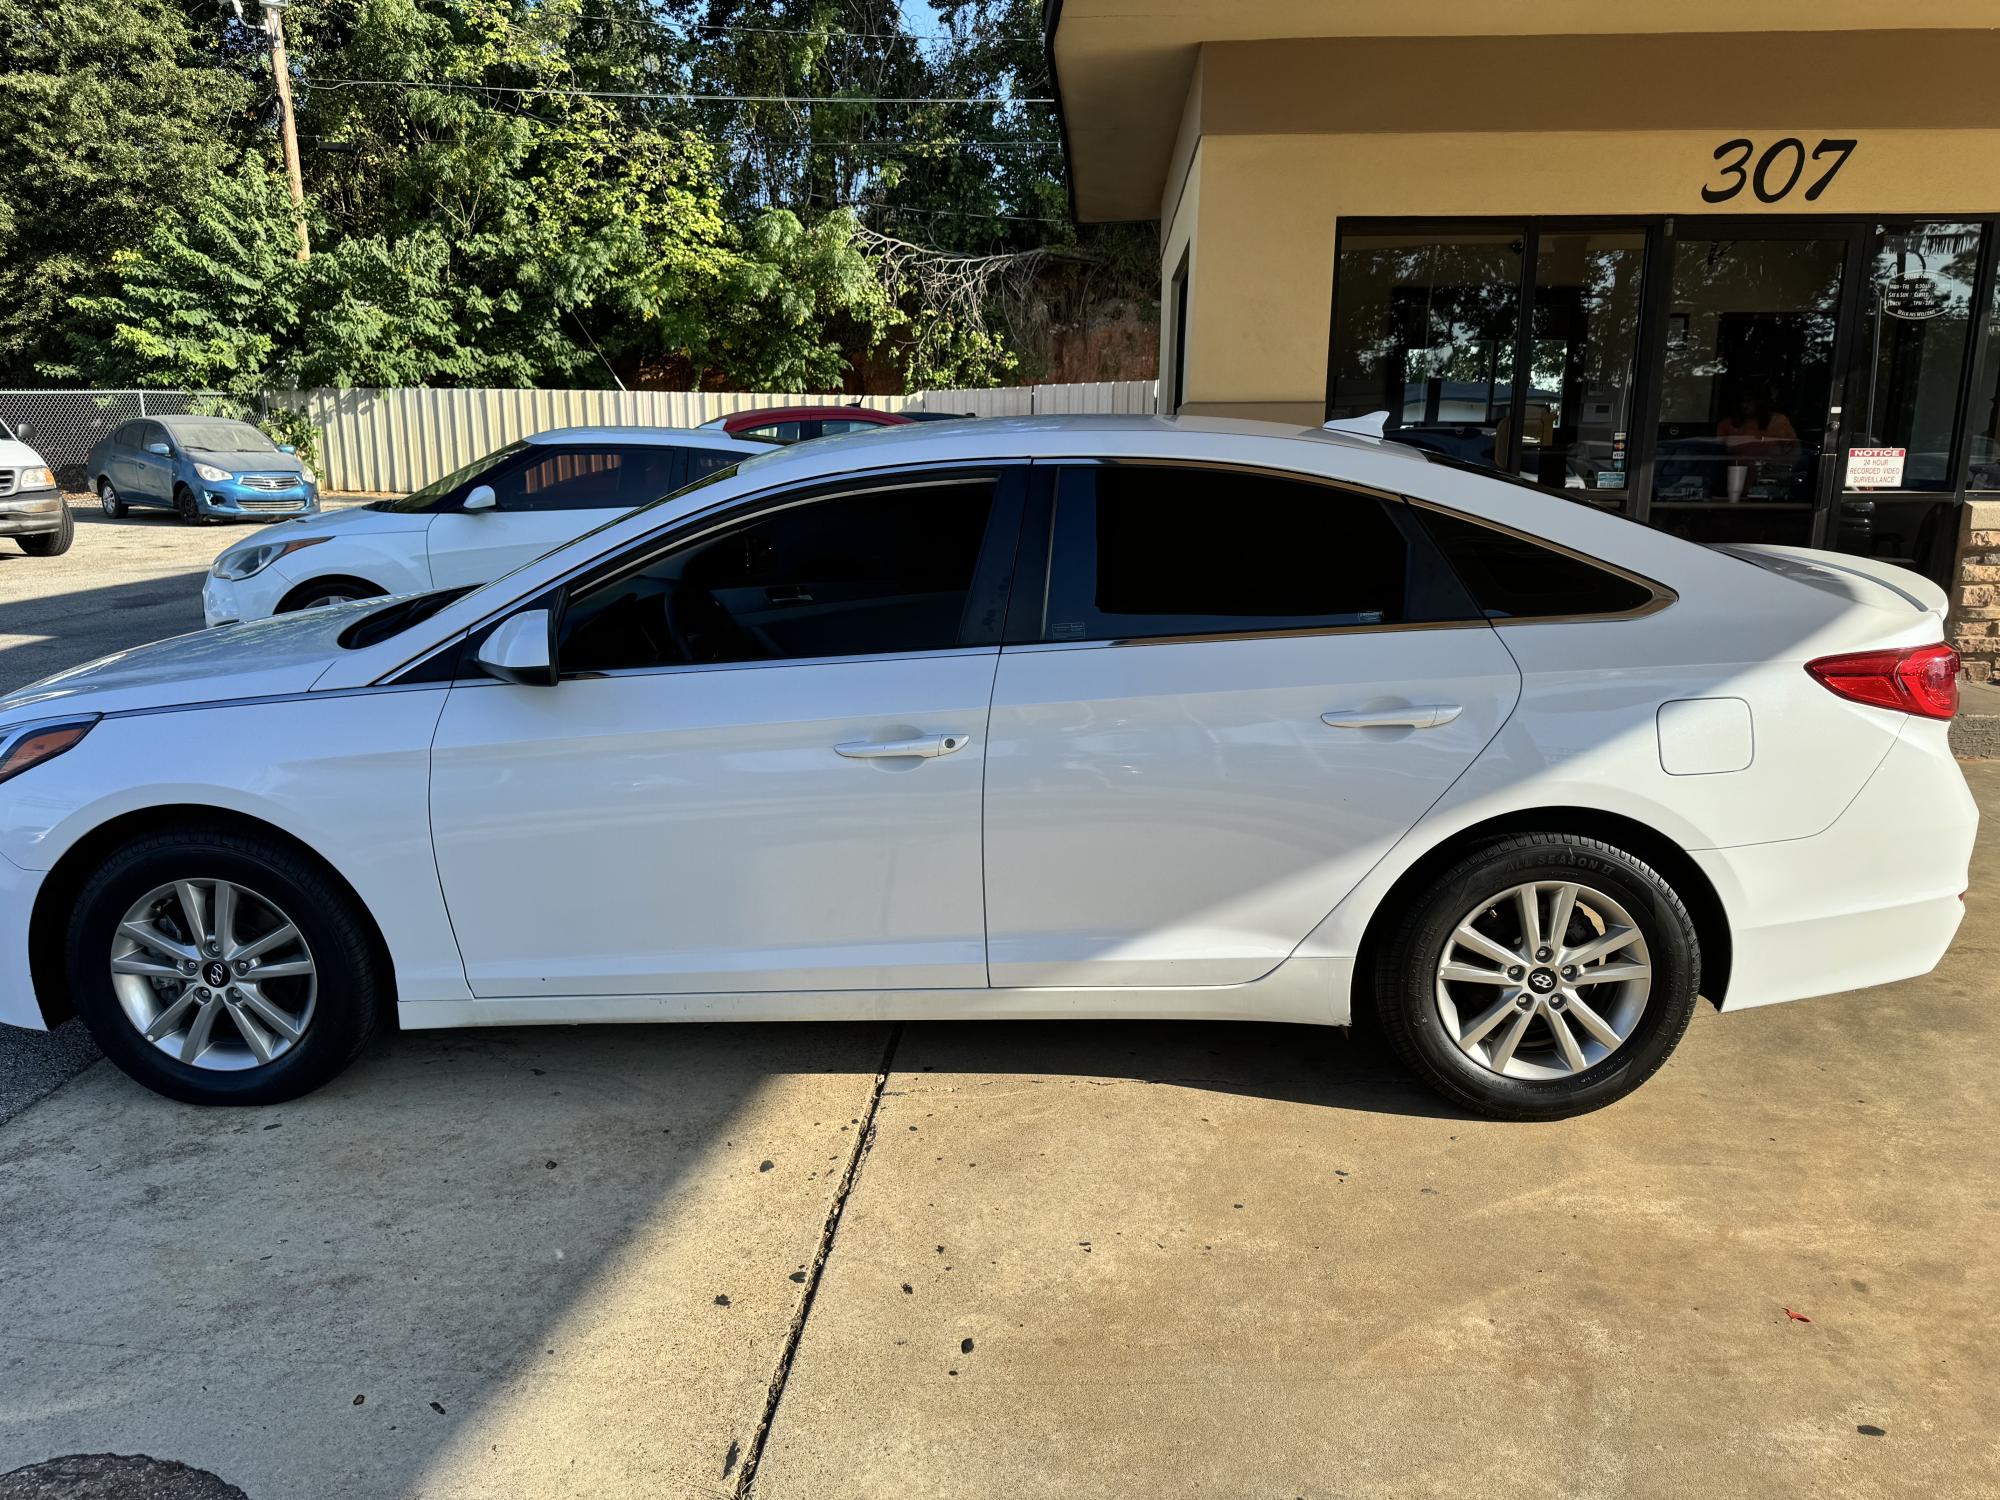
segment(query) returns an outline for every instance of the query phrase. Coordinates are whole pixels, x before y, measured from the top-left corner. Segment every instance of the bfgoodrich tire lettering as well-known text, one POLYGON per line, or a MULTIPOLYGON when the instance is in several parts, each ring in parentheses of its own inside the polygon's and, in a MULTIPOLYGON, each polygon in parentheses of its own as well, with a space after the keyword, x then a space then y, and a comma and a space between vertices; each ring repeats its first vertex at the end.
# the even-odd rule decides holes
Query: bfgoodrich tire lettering
POLYGON ((197 824, 158 832, 121 847, 89 878, 78 898, 67 944, 66 967, 73 1003, 100 1047, 125 1073, 168 1097, 195 1103, 271 1104, 317 1089, 348 1066, 372 1033, 386 996, 386 974, 373 927, 355 899, 317 864, 280 841, 231 829, 197 824), (231 887, 242 909, 258 912, 257 925, 239 945, 253 970, 260 958, 282 969, 310 957, 311 993, 272 987, 258 1012, 265 1018, 238 1033, 220 989, 207 989, 213 1002, 179 1001, 181 983, 207 985, 206 968, 228 963, 220 943, 211 950, 202 941, 213 933, 188 930, 188 906, 212 918, 217 887, 231 887), (162 1032, 185 1033, 191 1005, 213 1003, 213 1036, 272 1054, 267 1062, 249 1055, 223 1067, 182 1060, 144 1033, 143 1020, 158 1020, 162 1032), (135 945, 129 921, 136 906, 154 897, 160 898, 161 923, 135 945), (130 993, 135 973, 160 972, 160 1003, 152 1007, 130 993), (168 974, 181 948, 197 967, 185 977, 168 974), (278 921, 296 928, 296 941, 269 941, 278 921), (287 1021, 299 1034, 272 1046, 287 1021), (190 899, 173 894, 191 887, 190 899))
POLYGON ((1624 1096, 1657 1071, 1683 1035, 1690 1021, 1700 982, 1699 942, 1682 900, 1658 873, 1626 850, 1577 835, 1528 833, 1491 841, 1470 850, 1419 893, 1398 920, 1376 968, 1375 1018, 1403 1062, 1445 1096, 1479 1114, 1514 1120, 1562 1118, 1599 1108, 1624 1096))

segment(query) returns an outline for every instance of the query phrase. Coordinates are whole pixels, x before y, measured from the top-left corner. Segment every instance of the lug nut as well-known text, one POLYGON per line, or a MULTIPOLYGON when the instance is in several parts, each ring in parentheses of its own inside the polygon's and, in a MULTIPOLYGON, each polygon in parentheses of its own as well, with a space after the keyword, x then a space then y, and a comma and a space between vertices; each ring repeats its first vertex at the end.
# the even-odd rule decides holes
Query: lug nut
POLYGON ((251 961, 239 961, 235 966, 235 972, 240 976, 247 974, 251 967, 251 961))
POLYGON ((226 993, 226 998, 231 1001, 240 1001, 242 997, 240 990, 234 987, 230 987, 226 993))
POLYGON ((220 944, 218 939, 210 938, 206 944, 206 951, 213 955, 219 953, 220 944))
POLYGON ((210 990, 206 988, 197 988, 197 999, 202 1002, 206 1003, 213 998, 210 990))
POLYGON ((1551 956, 1551 950, 1546 947, 1541 947, 1536 950, 1536 958, 1538 962, 1546 962, 1551 956))
POLYGON ((1518 980, 1522 978, 1525 970, 1520 966, 1510 966, 1506 972, 1509 979, 1518 980))
POLYGON ((182 960, 181 969, 184 974, 192 975, 197 971, 198 965, 195 960, 182 960))
POLYGON ((1573 965, 1565 965, 1561 971, 1563 977, 1567 979, 1574 979, 1578 972, 1577 967, 1573 965))
POLYGON ((1517 1004, 1520 1009, 1530 1009, 1533 1005, 1533 997, 1525 993, 1518 997, 1517 1004))
POLYGON ((1550 1007, 1555 1010, 1560 1010, 1564 1007, 1566 1002, 1564 996, 1557 995, 1550 998, 1550 1007))

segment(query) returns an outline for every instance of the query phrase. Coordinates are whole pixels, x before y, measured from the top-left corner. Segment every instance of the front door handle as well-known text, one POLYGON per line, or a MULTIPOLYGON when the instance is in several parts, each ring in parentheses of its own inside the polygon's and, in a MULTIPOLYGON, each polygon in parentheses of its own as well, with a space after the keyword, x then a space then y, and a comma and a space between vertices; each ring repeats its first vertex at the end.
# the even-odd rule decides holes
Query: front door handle
POLYGON ((934 758, 955 752, 969 743, 969 735, 948 733, 887 742, 854 741, 835 745, 834 750, 842 757, 853 759, 934 758))
POLYGON ((1354 729, 1383 728, 1431 728, 1451 723, 1462 714, 1462 704, 1431 704, 1375 711, 1337 710, 1321 715, 1322 722, 1330 727, 1354 729))

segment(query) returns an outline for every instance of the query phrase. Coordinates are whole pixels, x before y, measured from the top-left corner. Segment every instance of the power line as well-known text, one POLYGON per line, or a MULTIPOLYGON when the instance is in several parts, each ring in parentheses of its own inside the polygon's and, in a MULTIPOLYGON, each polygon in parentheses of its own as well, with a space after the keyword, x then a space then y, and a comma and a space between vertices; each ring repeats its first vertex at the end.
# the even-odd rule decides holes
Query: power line
POLYGON ((752 95, 584 89, 376 79, 316 79, 311 86, 318 88, 381 87, 469 93, 484 93, 682 103, 743 103, 789 105, 868 105, 872 106, 977 105, 1007 106, 1022 105, 1053 105, 1053 98, 989 96, 824 96, 752 95))

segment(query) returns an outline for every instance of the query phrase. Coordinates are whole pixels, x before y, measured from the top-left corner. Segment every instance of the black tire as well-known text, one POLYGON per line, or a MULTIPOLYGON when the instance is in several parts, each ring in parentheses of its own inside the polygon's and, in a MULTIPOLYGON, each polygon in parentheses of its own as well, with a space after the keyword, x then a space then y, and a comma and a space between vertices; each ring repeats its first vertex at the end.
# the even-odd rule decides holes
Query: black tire
POLYGON ((108 478, 103 476, 98 483, 98 493, 102 512, 107 518, 115 520, 122 519, 128 514, 127 507, 108 478))
POLYGON ((333 576, 308 581, 296 587, 281 600, 273 613, 282 614, 319 606, 386 596, 386 590, 364 580, 338 576, 333 576))
POLYGON ((187 1103, 261 1105, 283 1102, 314 1090, 343 1071, 361 1051, 377 1025, 389 994, 388 971, 373 924, 353 896, 315 862, 276 839, 209 825, 191 824, 156 832, 121 847, 90 877, 77 898, 65 953, 71 1000, 100 1048, 128 1075, 165 1096, 187 1103), (269 1062, 235 1071, 219 1071, 181 1062, 144 1038, 121 1004, 109 971, 113 941, 128 910, 151 891, 179 880, 228 880, 277 905, 300 931, 317 969, 317 995, 300 1039, 269 1062))
MULTIPOLYGON (((1404 1064, 1448 1099, 1478 1114, 1502 1120, 1552 1120, 1589 1112, 1624 1097, 1658 1070, 1685 1034, 1701 983, 1699 939, 1688 911, 1675 891, 1655 870, 1628 852, 1601 841, 1569 834, 1527 833, 1501 838, 1473 848, 1429 884, 1398 917, 1375 967, 1374 1019, 1404 1064), (1504 1076, 1461 1050, 1441 1010, 1439 965, 1458 921, 1486 899, 1530 882, 1582 882, 1622 906, 1641 935, 1651 968, 1651 992, 1621 1045, 1574 1074, 1546 1079, 1504 1076)), ((1544 1029, 1534 1035, 1553 1047, 1555 1032, 1544 1029)), ((1550 1024, 1538 1016, 1529 1029, 1550 1024)))
POLYGON ((74 540, 74 518, 65 500, 61 505, 59 527, 56 531, 18 538, 23 551, 32 557, 47 557, 61 555, 69 550, 74 540))
POLYGON ((191 489, 184 485, 176 485, 173 494, 174 510, 179 518, 185 523, 197 525, 205 524, 208 518, 201 511, 198 500, 191 489))

